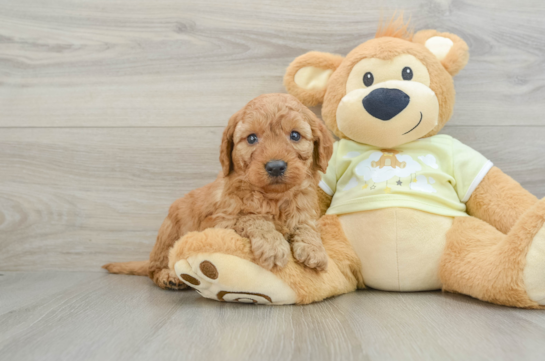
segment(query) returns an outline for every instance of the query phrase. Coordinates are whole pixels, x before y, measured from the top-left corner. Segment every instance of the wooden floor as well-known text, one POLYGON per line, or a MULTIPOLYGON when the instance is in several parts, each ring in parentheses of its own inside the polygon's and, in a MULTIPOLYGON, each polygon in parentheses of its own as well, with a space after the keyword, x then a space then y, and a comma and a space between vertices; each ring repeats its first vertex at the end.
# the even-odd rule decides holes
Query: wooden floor
POLYGON ((0 279, 0 360, 303 360, 542 360, 545 353, 545 313, 493 306, 462 296, 437 292, 419 293, 391 293, 375 291, 361 291, 309 306, 267 306, 221 303, 201 298, 195 291, 164 291, 151 286, 151 281, 143 277, 107 275, 103 273, 46 271, 42 272, 4 272, 0 279))
POLYGON ((368 1, 346 0, 205 0, 0 0, 0 360, 122 360, 127 359, 258 360, 311 359, 315 360, 454 359, 540 359, 545 353, 545 313, 496 307, 461 296, 437 293, 403 294, 363 291, 306 307, 260 307, 221 304, 201 299, 193 292, 176 293, 157 289, 145 278, 106 275, 99 267, 104 262, 145 259, 152 247, 159 226, 173 200, 213 179, 219 170, 219 138, 229 116, 254 97, 262 93, 283 92, 282 77, 286 66, 297 56, 312 49, 344 54, 361 42, 372 37, 381 18, 403 9, 416 29, 433 28, 456 33, 467 41, 472 56, 468 65, 456 78, 457 101, 453 118, 444 130, 485 155, 538 197, 545 197, 545 168, 542 155, 545 151, 545 2, 541 0, 484 0, 478 1, 440 0, 368 1))

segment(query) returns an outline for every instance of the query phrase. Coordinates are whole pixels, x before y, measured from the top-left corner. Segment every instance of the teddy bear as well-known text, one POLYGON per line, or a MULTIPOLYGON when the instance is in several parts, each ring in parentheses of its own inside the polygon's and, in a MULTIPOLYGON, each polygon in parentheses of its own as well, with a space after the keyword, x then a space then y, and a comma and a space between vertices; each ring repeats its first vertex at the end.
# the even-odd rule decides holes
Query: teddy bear
POLYGON ((229 230, 211 229, 186 235, 170 250, 169 266, 180 277, 196 280, 192 286, 204 297, 221 301, 273 304, 307 304, 367 287, 380 290, 405 292, 439 290, 463 294, 498 305, 534 309, 545 308, 545 199, 539 200, 478 152, 450 136, 438 133, 452 116, 455 100, 453 78, 468 63, 468 45, 456 35, 432 30, 423 30, 413 34, 399 17, 378 30, 375 37, 357 46, 345 56, 312 51, 296 58, 287 69, 284 79, 286 90, 308 107, 322 104, 322 117, 326 125, 337 137, 333 154, 319 184, 318 195, 321 209, 320 232, 329 260, 327 271, 320 272, 309 269, 292 258, 285 267, 266 270, 253 259, 249 241, 229 230))
POLYGON ((403 168, 406 166, 406 162, 400 162, 397 158, 397 154, 401 152, 397 150, 381 149, 381 156, 378 161, 371 161, 371 167, 376 168, 383 168, 387 166, 394 168, 403 168))

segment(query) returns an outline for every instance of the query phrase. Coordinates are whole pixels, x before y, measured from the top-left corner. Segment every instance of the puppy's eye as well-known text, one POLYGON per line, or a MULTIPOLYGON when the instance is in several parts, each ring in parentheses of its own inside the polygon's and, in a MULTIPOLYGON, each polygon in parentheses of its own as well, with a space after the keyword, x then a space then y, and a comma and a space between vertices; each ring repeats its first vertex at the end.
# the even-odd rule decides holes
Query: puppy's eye
POLYGON ((247 142, 250 144, 255 144, 258 140, 258 138, 256 134, 250 134, 247 138, 247 142))
POLYGON ((404 67, 402 71, 402 76, 403 80, 407 80, 407 81, 412 79, 413 77, 413 72, 411 68, 409 67, 404 67))
POLYGON ((290 139, 293 141, 298 141, 302 138, 301 137, 300 133, 296 131, 292 131, 290 135, 290 139))
POLYGON ((366 87, 368 87, 372 85, 374 81, 374 77, 372 73, 370 72, 366 72, 363 77, 363 82, 366 87))

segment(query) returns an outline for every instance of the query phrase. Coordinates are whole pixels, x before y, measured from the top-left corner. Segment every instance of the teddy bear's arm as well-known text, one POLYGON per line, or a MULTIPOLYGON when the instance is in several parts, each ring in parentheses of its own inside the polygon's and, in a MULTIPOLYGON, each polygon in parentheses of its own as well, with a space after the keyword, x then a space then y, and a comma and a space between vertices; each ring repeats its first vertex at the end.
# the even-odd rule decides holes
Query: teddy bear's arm
POLYGON ((538 201, 536 197, 524 189, 520 184, 504 173, 498 167, 493 167, 474 191, 466 204, 468 214, 485 221, 504 233, 508 233, 511 228, 520 216, 528 209, 538 201))
POLYGON ((329 195, 320 188, 318 188, 317 192, 319 208, 320 213, 320 217, 324 215, 325 215, 326 212, 330 205, 332 200, 332 196, 329 195))

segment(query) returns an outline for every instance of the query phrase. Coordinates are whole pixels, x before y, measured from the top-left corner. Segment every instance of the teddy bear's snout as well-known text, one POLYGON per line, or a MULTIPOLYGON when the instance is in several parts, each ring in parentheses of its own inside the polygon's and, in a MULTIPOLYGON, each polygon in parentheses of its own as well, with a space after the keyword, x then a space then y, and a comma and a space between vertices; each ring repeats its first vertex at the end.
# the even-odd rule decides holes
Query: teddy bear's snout
POLYGON ((388 121, 403 111, 408 105, 410 101, 410 97, 400 89, 379 88, 372 91, 366 96, 363 98, 362 103, 365 109, 371 116, 384 121, 388 121))

